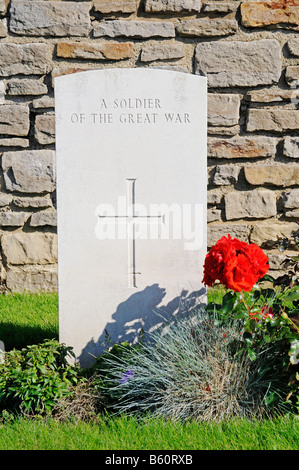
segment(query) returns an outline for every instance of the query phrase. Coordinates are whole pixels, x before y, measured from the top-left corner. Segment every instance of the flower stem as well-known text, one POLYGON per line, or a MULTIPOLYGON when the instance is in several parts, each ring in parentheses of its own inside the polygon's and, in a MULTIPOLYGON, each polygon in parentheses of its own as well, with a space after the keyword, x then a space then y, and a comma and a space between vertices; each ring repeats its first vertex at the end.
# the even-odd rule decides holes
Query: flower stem
POLYGON ((292 325, 295 330, 297 330, 297 332, 299 332, 299 328, 288 316, 284 311, 282 315, 281 315, 288 323, 292 325))
POLYGON ((250 308, 251 307, 247 306, 244 295, 244 291, 242 289, 241 294, 241 299, 249 315, 250 311, 250 308))

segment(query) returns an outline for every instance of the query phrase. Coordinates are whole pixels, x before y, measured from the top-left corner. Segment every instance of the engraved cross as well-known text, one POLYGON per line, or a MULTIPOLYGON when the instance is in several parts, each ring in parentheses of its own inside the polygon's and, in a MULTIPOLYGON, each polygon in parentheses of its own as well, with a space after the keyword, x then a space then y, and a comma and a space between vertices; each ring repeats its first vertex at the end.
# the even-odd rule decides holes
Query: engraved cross
POLYGON ((120 224, 127 223, 128 256, 128 273, 129 287, 137 287, 137 275, 142 274, 136 270, 136 252, 135 248, 136 244, 136 226, 139 224, 156 224, 163 221, 163 215, 137 215, 135 212, 135 188, 136 178, 127 178, 127 187, 126 210, 126 214, 108 215, 104 215, 98 214, 98 216, 101 220, 104 219, 106 223, 108 219, 112 219, 109 221, 115 224, 120 224))

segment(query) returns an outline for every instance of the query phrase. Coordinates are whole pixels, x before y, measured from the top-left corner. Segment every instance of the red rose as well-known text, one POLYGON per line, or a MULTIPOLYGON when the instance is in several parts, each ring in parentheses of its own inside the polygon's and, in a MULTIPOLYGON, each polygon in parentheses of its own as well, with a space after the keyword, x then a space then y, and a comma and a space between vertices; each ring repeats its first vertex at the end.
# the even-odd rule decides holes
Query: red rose
POLYGON ((266 274, 269 269, 268 258, 258 245, 254 244, 249 244, 248 247, 248 256, 249 256, 254 267, 254 268, 261 279, 265 274, 266 274))
POLYGON ((256 273, 252 268, 249 257, 242 253, 238 253, 233 260, 228 260, 227 266, 225 272, 225 282, 223 283, 228 289, 232 289, 236 292, 242 291, 250 291, 259 278, 256 273))
POLYGON ((222 237, 210 250, 205 259, 203 283, 208 286, 213 286, 217 279, 227 288, 232 289, 237 292, 242 290, 246 291, 250 291, 259 278, 264 276, 269 269, 268 258, 258 246, 254 244, 248 244, 237 239, 232 239, 230 235, 222 237))
POLYGON ((226 243, 222 243, 224 238, 223 236, 211 249, 205 259, 204 272, 204 276, 203 281, 205 285, 212 286, 217 279, 221 280, 225 265, 225 257, 227 250, 226 243))

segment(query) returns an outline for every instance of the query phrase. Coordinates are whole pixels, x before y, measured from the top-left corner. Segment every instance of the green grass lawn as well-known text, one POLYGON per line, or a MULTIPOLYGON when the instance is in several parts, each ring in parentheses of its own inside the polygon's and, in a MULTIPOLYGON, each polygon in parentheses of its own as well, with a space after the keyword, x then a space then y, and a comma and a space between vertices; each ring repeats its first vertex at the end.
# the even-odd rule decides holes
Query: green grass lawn
POLYGON ((0 340, 4 342, 6 352, 14 348, 20 349, 31 344, 36 344, 41 342, 45 339, 58 339, 58 293, 52 293, 48 294, 4 294, 0 295, 0 340))
MULTIPOLYGON (((134 418, 102 417, 96 421, 72 423, 60 422, 51 419, 45 420, 38 418, 28 420, 22 417, 9 421, 0 422, 0 450, 164 450, 299 450, 299 436, 298 417, 281 417, 276 420, 269 420, 249 422, 248 420, 238 420, 220 423, 189 423, 181 424, 151 419, 139 422, 134 418)), ((53 294, 9 294, 0 296, 0 338, 5 344, 6 351, 13 348, 19 349, 30 344, 37 344, 45 339, 58 338, 58 294, 53 294)))
POLYGON ((140 422, 132 418, 115 418, 103 419, 96 423, 88 423, 80 422, 76 424, 59 423, 53 420, 45 421, 20 419, 10 424, 0 426, 0 450, 7 450, 299 450, 299 432, 298 421, 294 418, 281 418, 273 421, 269 420, 252 422, 245 420, 238 420, 220 424, 214 423, 190 423, 180 424, 150 419, 144 422, 140 422))

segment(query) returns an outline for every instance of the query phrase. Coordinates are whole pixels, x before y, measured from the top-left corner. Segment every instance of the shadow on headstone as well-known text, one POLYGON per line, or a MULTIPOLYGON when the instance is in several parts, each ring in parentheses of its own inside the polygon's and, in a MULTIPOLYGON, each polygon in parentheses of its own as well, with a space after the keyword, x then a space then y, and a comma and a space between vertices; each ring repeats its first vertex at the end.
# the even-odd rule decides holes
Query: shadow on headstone
POLYGON ((112 316, 112 321, 107 324, 104 330, 100 334, 97 341, 92 340, 87 343, 78 359, 82 367, 90 366, 97 356, 99 356, 107 348, 107 334, 111 339, 111 344, 125 342, 132 344, 137 341, 142 330, 146 338, 147 333, 157 329, 180 313, 184 312, 190 315, 199 303, 203 303, 203 298, 205 298, 205 289, 190 292, 184 289, 179 296, 174 298, 165 305, 160 306, 166 294, 166 290, 157 284, 153 284, 152 286, 148 286, 142 291, 134 293, 125 301, 119 304, 115 312, 112 316))

